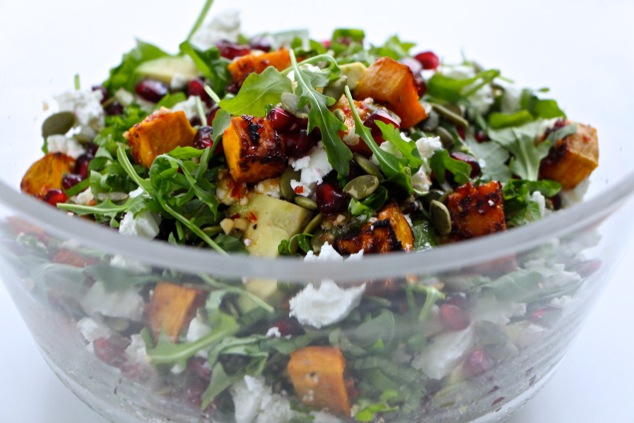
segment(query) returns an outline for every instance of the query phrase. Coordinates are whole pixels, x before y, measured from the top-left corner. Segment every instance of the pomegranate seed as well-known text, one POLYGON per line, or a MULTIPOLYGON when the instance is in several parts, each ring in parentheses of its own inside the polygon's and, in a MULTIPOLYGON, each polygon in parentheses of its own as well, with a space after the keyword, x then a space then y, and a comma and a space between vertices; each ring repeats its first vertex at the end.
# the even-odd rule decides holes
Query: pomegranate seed
POLYGON ((114 367, 118 367, 122 366, 126 363, 127 359, 125 351, 130 343, 130 339, 119 336, 112 336, 108 338, 99 338, 93 341, 93 347, 95 355, 104 362, 109 365, 114 367))
POLYGON ((401 63, 407 66, 408 66, 414 75, 418 75, 423 69, 423 67, 421 63, 417 60, 413 58, 407 57, 400 60, 400 64, 401 63))
POLYGON ((343 193, 337 190, 334 185, 325 182, 316 186, 316 199, 320 212, 327 213, 335 213, 343 211, 347 208, 348 202, 348 198, 345 197, 343 193))
POLYGON ((124 110, 124 107, 117 101, 115 101, 109 105, 105 110, 106 115, 110 116, 119 115, 123 114, 124 110))
POLYGON ((453 293, 448 293, 443 303, 451 304, 456 306, 466 311, 469 307, 469 300, 466 294, 461 292, 457 292, 453 293))
POLYGON ((212 124, 219 109, 219 108, 220 107, 217 106, 213 107, 207 116, 207 121, 208 125, 210 125, 212 124))
POLYGON ((67 201, 68 197, 62 190, 58 189, 52 189, 47 192, 43 198, 43 201, 55 207, 56 207, 58 203, 63 203, 67 201))
POLYGON ((92 157, 94 157, 96 154, 99 148, 100 147, 96 144, 92 142, 91 142, 84 145, 86 149, 86 154, 92 157))
POLYGON ((141 81, 136 85, 135 90, 136 94, 143 99, 150 102, 156 103, 160 101, 164 96, 168 94, 169 90, 168 85, 161 81, 149 79, 141 81))
POLYGON ((382 122, 386 124, 394 126, 396 129, 400 129, 400 123, 386 111, 381 109, 379 109, 370 114, 366 119, 364 123, 365 126, 371 129, 372 136, 376 140, 378 144, 380 144, 385 141, 382 136, 382 132, 376 123, 377 120, 382 122))
POLYGON ((470 318, 464 310, 457 306, 449 303, 445 303, 440 306, 439 314, 442 323, 445 328, 452 331, 457 331, 465 329, 469 326, 470 322, 470 318))
POLYGON ((101 85, 97 85, 92 87, 92 91, 98 91, 102 93, 102 95, 101 104, 105 103, 108 100, 109 96, 107 89, 103 86, 101 85))
POLYGON ((84 153, 77 158, 75 165, 74 173, 80 175, 84 179, 89 176, 89 166, 90 162, 93 158, 93 156, 88 154, 89 153, 84 153))
POLYGON ((421 98, 426 94, 427 88, 426 84, 424 80, 421 75, 415 75, 414 78, 415 84, 417 89, 418 95, 421 98))
POLYGON ((221 40, 216 43, 216 46, 219 50, 221 56, 227 59, 232 60, 239 57, 249 54, 251 50, 248 46, 244 46, 227 40, 221 40))
POLYGON ((293 158, 300 158, 304 156, 317 144, 318 140, 313 134, 307 134, 306 129, 302 129, 286 133, 282 135, 286 145, 286 152, 288 157, 293 158))
POLYGON ((270 42, 268 38, 263 36, 253 36, 249 41, 249 45, 252 49, 259 50, 264 52, 268 52, 270 51, 272 47, 270 42))
POLYGON ((465 129, 462 127, 456 127, 456 132, 457 130, 458 134, 462 140, 465 140, 466 134, 465 129))
POLYGON ((202 122, 199 116, 194 116, 193 117, 189 119, 190 124, 193 128, 194 127, 202 125, 202 122))
POLYGON ((487 351, 481 348, 476 348, 469 354, 463 365, 463 371, 467 377, 474 377, 483 373, 490 369, 492 367, 492 363, 488 356, 487 351))
POLYGON ((303 328, 296 319, 292 318, 284 318, 276 321, 271 324, 268 329, 277 328, 279 332, 281 337, 303 335, 304 333, 303 328))
POLYGON ((187 368, 200 378, 208 381, 211 377, 211 371, 205 358, 199 357, 196 356, 190 359, 187 364, 187 368))
POLYGON ((84 179, 80 176, 82 175, 74 174, 65 174, 62 180, 62 187, 66 190, 76 185, 84 179))
POLYGON ((324 40, 323 42, 322 40, 322 45, 327 49, 329 49, 331 46, 331 40, 324 40))
POLYGON ((427 52, 422 52, 413 57, 422 65, 424 70, 433 70, 437 69, 440 63, 438 56, 434 53, 430 51, 425 51, 427 52))
POLYGON ((475 133, 475 138, 478 143, 489 141, 489 138, 487 134, 483 131, 479 131, 475 133))
POLYGON ((295 123, 296 118, 284 109, 280 107, 273 107, 267 115, 267 118, 270 122, 273 129, 279 132, 285 132, 289 130, 291 126, 295 123))
POLYGON ((206 148, 211 148, 213 145, 212 134, 213 136, 213 128, 210 126, 201 126, 196 133, 193 142, 193 146, 198 149, 202 150, 206 148))
POLYGON ((190 81, 187 86, 187 93, 188 97, 194 96, 198 96, 209 107, 213 107, 214 103, 210 96, 209 96, 205 90, 205 84, 203 80, 197 78, 190 81))
POLYGON ((481 174, 481 169, 480 165, 477 160, 473 157, 467 154, 460 152, 454 152, 449 154, 453 159, 461 161, 470 165, 471 169, 470 177, 475 178, 481 174))

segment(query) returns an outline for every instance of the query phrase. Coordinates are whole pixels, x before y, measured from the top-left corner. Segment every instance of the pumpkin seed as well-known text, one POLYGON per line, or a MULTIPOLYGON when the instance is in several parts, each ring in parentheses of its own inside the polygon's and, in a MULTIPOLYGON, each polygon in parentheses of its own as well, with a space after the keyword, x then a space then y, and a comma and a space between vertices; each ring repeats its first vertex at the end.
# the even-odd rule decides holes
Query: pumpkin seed
POLYGON ((209 226, 202 229, 205 234, 212 236, 222 233, 223 231, 222 227, 218 225, 219 226, 209 226))
POLYGON ((343 192, 348 194, 357 200, 361 200, 367 197, 373 193, 378 188, 380 183, 379 179, 375 176, 371 175, 362 175, 355 178, 348 182, 343 188, 343 192))
POLYGON ((357 164, 368 174, 376 177, 380 180, 383 180, 384 178, 380 170, 380 168, 365 157, 359 154, 354 154, 354 159, 357 164))
POLYGON ((296 195, 294 190, 291 185, 291 180, 299 180, 301 175, 299 171, 295 171, 292 167, 287 167, 280 177, 280 192, 282 197, 288 201, 293 201, 296 195))
POLYGON ((312 218, 306 226, 303 231, 304 234, 310 234, 314 232, 319 226, 321 223, 323 219, 323 215, 322 213, 318 213, 317 215, 312 218))
POLYGON ((294 201, 296 204, 308 210, 309 210, 313 211, 318 209, 318 206, 316 202, 306 197, 300 196, 295 196, 294 201))
POLYGON ((436 200, 432 200, 430 206, 431 221, 433 226, 441 235, 447 235, 451 232, 452 226, 450 213, 447 207, 441 202, 436 200))
POLYGON ((52 135, 63 135, 67 133, 73 127, 75 123, 75 115, 71 112, 66 111, 54 114, 50 116, 43 122, 42 127, 42 135, 45 139, 52 135))
POLYGON ((433 109, 441 116, 448 121, 452 123, 461 127, 466 128, 469 126, 469 122, 463 118, 461 114, 456 113, 448 108, 441 105, 436 104, 432 104, 433 109))
POLYGON ((425 194, 421 197, 421 199, 423 206, 426 210, 430 210, 429 209, 433 200, 441 201, 442 203, 442 199, 445 195, 443 191, 437 190, 431 190, 425 194))
POLYGON ((335 109, 333 112, 333 113, 337 118, 339 120, 342 122, 345 122, 346 118, 345 113, 340 109, 335 109))
POLYGON ((428 115, 427 119, 424 122, 422 128, 425 132, 434 132, 438 126, 439 125, 439 121, 440 119, 438 113, 436 113, 433 109, 428 115))
POLYGON ((324 90, 323 94, 330 97, 334 98, 338 100, 344 93, 345 86, 347 85, 348 79, 346 75, 344 75, 339 78, 329 83, 324 90))
POLYGON ((299 98, 297 95, 290 93, 283 93, 281 96, 281 104, 284 109, 295 116, 299 118, 308 118, 308 107, 307 105, 301 108, 298 107, 299 103, 299 98))
POLYGON ((454 143, 454 138, 452 134, 446 129, 442 127, 439 126, 436 130, 436 134, 439 136, 444 148, 448 149, 452 147, 454 143))

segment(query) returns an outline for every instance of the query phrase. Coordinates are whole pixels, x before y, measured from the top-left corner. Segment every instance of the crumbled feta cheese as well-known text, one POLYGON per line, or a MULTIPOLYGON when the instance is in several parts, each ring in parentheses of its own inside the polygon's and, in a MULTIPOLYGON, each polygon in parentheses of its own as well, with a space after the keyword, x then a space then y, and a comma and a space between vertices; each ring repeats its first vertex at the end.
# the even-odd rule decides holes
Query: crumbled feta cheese
POLYGON ((90 91, 69 91, 54 97, 57 102, 59 107, 59 111, 68 111, 74 113, 76 117, 76 124, 79 126, 81 134, 91 138, 105 126, 105 114, 101 104, 103 94, 98 90, 90 91))
POLYGON ((340 423, 343 421, 337 417, 323 411, 319 411, 321 412, 314 412, 312 413, 314 417, 313 423, 340 423))
POLYGON ((360 286, 343 289, 338 286, 332 280, 323 280, 318 288, 315 288, 313 284, 309 284, 294 297, 290 301, 290 311, 289 316, 296 317, 302 325, 308 325, 318 328, 340 322, 347 317, 352 310, 357 307, 365 290, 365 284, 360 286))
POLYGON ((139 213, 136 217, 132 212, 127 212, 126 214, 120 223, 119 231, 122 235, 131 236, 140 236, 152 239, 156 237, 159 233, 159 224, 156 217, 148 211, 139 213))
POLYGON ((121 88, 115 92, 114 97, 122 106, 128 106, 135 102, 135 97, 133 94, 122 88, 121 88))
POLYGON ((136 198, 142 195, 149 197, 146 192, 142 187, 138 187, 138 188, 130 192, 129 193, 129 197, 132 198, 136 198))
POLYGON ((269 329, 268 330, 265 336, 268 338, 279 338, 281 337, 281 333, 278 327, 274 326, 269 329))
POLYGON ((539 213, 539 217, 542 218, 546 216, 551 211, 546 208, 546 200, 544 196, 541 192, 537 191, 533 192, 529 200, 532 203, 536 204, 538 207, 539 213))
POLYGON ((444 333, 435 336, 432 341, 423 352, 420 356, 415 357, 412 363, 413 367, 422 371, 429 377, 436 380, 441 379, 446 376, 454 369, 473 347, 475 343, 475 336, 473 328, 471 326, 463 330, 444 333))
POLYGON ((421 167, 411 178, 412 187, 415 192, 420 195, 427 193, 430 189, 432 184, 431 180, 426 171, 425 166, 421 166, 421 167))
POLYGON ((267 179, 258 183, 255 187, 255 191, 262 194, 275 198, 280 198, 281 194, 280 193, 280 178, 270 178, 272 179, 267 179))
POLYGON ((130 336, 131 342, 129 346, 125 350, 127 356, 130 361, 136 363, 145 365, 149 363, 149 359, 147 355, 145 343, 142 336, 138 334, 134 334, 130 336))
POLYGON ((304 261, 308 262, 317 261, 343 261, 343 257, 338 253, 330 243, 326 242, 322 245, 319 255, 315 255, 313 251, 309 251, 305 257, 304 256, 304 261))
POLYGON ((291 187, 295 193, 296 194, 305 197, 310 197, 312 194, 312 189, 308 186, 296 180, 292 179, 290 182, 291 187))
POLYGON ((80 305, 88 315, 101 315, 111 317, 117 317, 135 321, 141 321, 144 309, 144 301, 142 296, 134 289, 119 290, 113 291, 106 290, 103 282, 96 281, 81 300, 80 305))
POLYGON ((504 93, 502 97, 501 106, 501 112, 506 113, 513 113, 519 111, 521 108, 521 98, 522 92, 518 88, 508 85, 504 85, 504 93))
POLYGON ((240 15, 237 10, 227 10, 217 14, 211 21, 201 27, 194 35, 191 41, 194 46, 202 50, 206 50, 214 46, 216 42, 223 40, 234 42, 238 41, 241 26, 240 15))
POLYGON ((142 263, 137 260, 125 257, 119 254, 115 254, 110 261, 110 266, 114 267, 128 271, 135 274, 148 274, 152 268, 142 263))
POLYGON ((90 344, 95 340, 99 338, 106 338, 111 336, 114 332, 109 327, 104 324, 99 322, 92 318, 88 317, 84 317, 78 321, 76 325, 79 331, 87 342, 90 344))
POLYGON ((94 200, 94 196, 90 187, 78 194, 72 199, 75 204, 84 205, 88 205, 94 200))
POLYGON ((518 347, 523 348, 527 347, 539 340, 542 336, 546 328, 527 321, 521 321, 519 322, 515 322, 505 326, 504 329, 510 341, 518 347))
POLYGON ((562 207, 567 208, 573 206, 582 202, 587 192, 590 185, 590 179, 586 178, 581 182, 572 190, 561 190, 560 195, 562 202, 562 207))
POLYGON ((443 149, 442 143, 439 136, 433 136, 431 137, 422 137, 416 141, 416 146, 420 154, 423 159, 429 159, 433 156, 436 151, 443 149))
MULTIPOLYGON (((326 151, 322 143, 320 143, 310 151, 308 155, 296 160, 292 159, 289 160, 289 164, 297 171, 301 171, 301 176, 299 181, 296 181, 296 185, 298 182, 302 187, 310 189, 311 192, 315 189, 316 185, 322 182, 324 177, 333 170, 333 168, 328 159, 326 151)), ((301 195, 308 196, 304 193, 299 194, 301 195)))
POLYGON ((47 144, 48 152, 51 153, 59 152, 76 159, 81 155, 85 153, 84 147, 77 141, 73 138, 69 138, 63 135, 52 135, 47 138, 47 144))
MULTIPOLYGON (((321 72, 321 68, 315 65, 309 64, 305 64, 300 66, 301 70, 310 72, 317 73, 321 72)), ((297 87, 297 83, 295 79, 295 76, 294 71, 290 71, 287 75, 287 76, 291 81, 293 90, 294 92, 297 87)))
MULTIPOLYGON (((171 109, 173 112, 182 111, 185 113, 186 117, 190 120, 194 118, 199 116, 198 112, 197 101, 198 96, 190 96, 187 100, 174 104, 171 109)), ((208 110, 204 102, 202 102, 203 110, 207 114, 208 110)))
POLYGON ((289 400, 279 394, 273 393, 271 388, 266 386, 262 378, 256 378, 246 375, 244 379, 234 384, 230 389, 235 406, 235 419, 236 423, 258 423, 289 422, 293 417, 294 413, 291 409, 289 400))
POLYGON ((500 325, 507 325, 513 317, 524 315, 526 312, 526 304, 513 302, 501 301, 492 295, 488 295, 484 296, 481 296, 474 300, 474 303, 472 309, 472 321, 488 321, 500 325))
POLYGON ((172 78, 170 82, 170 89, 173 91, 181 91, 185 90, 189 82, 189 77, 179 73, 177 73, 172 76, 172 78))

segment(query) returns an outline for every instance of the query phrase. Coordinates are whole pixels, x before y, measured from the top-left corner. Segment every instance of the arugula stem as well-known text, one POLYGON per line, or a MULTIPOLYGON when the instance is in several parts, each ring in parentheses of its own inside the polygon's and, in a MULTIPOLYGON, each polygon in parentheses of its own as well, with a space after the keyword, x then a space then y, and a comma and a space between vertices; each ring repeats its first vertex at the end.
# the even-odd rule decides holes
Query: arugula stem
POLYGON ((444 294, 436 288, 427 285, 423 285, 419 287, 425 294, 425 301, 420 311, 418 318, 419 321, 422 322, 427 318, 434 304, 439 300, 445 298, 444 294))
POLYGON ((209 85, 205 85, 204 88, 205 91, 217 105, 218 104, 222 101, 218 95, 209 85))
POLYGON ((146 192, 151 195, 153 192, 150 182, 140 177, 129 160, 126 153, 124 144, 119 144, 117 151, 117 157, 121 165, 124 169, 130 178, 140 187, 146 192))
POLYGON ((226 284, 219 282, 212 278, 207 275, 202 275, 201 273, 200 278, 213 287, 218 289, 222 289, 229 292, 244 296, 248 298, 260 307, 269 313, 273 313, 275 309, 256 295, 246 290, 226 284))
MULTIPOLYGON (((336 59, 330 55, 326 54, 322 54, 320 55, 314 56, 304 60, 298 63, 297 65, 300 66, 308 64, 317 63, 324 61, 328 61, 334 66, 338 66, 336 59)), ((284 75, 288 75, 287 74, 294 70, 293 65, 280 72, 284 75)))
POLYGON ((198 17, 188 35, 185 41, 190 41, 193 36, 199 29, 204 22, 209 11, 212 5, 214 0, 207 0, 204 5, 198 17))

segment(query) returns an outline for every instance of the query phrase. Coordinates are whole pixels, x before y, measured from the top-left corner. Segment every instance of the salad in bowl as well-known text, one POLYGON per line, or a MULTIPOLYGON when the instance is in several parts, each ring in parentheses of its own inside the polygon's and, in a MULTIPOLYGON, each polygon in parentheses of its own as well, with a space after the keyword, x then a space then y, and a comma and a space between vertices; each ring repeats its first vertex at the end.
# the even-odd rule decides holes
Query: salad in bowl
POLYGON ((390 275, 329 275, 329 266, 359 266, 389 257, 422 256, 502 237, 524 228, 580 200, 600 157, 596 129, 567 115, 545 90, 519 88, 503 73, 466 59, 460 64, 443 63, 438 55, 393 36, 383 44, 369 44, 362 29, 338 28, 328 40, 312 40, 304 30, 244 36, 234 14, 220 15, 203 25, 208 6, 176 55, 140 40, 101 84, 84 89, 78 79, 75 89, 60 94, 42 126, 44 156, 31 165, 21 181, 21 190, 67 213, 67 221, 99 225, 124 236, 139 237, 208 254, 211 260, 257 260, 258 269, 198 272, 145 263, 115 252, 105 253, 34 228, 18 216, 6 221, 3 229, 12 261, 23 264, 22 278, 30 283, 31 295, 48 308, 87 355, 109 374, 102 384, 148 418, 173 418, 183 421, 284 422, 472 420, 517 403, 552 370, 586 302, 593 296, 601 240, 592 227, 524 248, 494 251, 488 260, 442 268, 405 268, 390 275), (277 275, 268 268, 278 261, 313 266, 315 276, 277 275))

